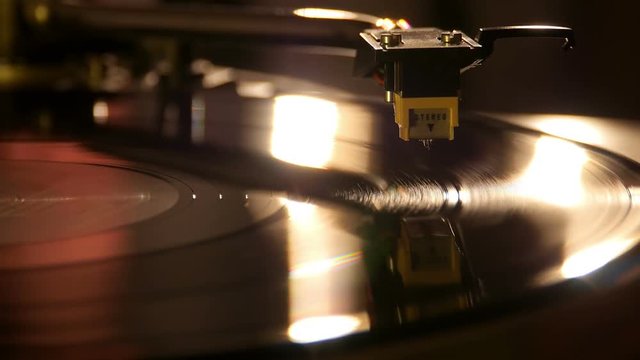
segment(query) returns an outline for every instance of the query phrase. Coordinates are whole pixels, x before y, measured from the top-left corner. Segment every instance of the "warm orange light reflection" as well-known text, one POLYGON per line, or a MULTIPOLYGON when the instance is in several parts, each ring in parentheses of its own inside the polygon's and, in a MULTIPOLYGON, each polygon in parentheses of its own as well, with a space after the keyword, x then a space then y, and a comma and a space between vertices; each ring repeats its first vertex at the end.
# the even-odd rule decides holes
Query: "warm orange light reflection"
POLYGON ((533 159, 524 172, 513 184, 515 192, 519 195, 524 196, 553 205, 564 207, 572 207, 582 203, 584 192, 582 181, 582 173, 584 165, 588 162, 588 157, 584 149, 570 142, 548 137, 541 137, 536 144, 533 159))
POLYGON ((355 19, 359 16, 355 13, 348 11, 334 9, 320 8, 300 8, 293 11, 294 14, 298 16, 308 18, 327 19, 346 20, 350 20, 355 19))
POLYGON ((375 24, 376 26, 385 30, 391 30, 395 28, 396 27, 396 23, 392 20, 388 18, 381 18, 377 20, 375 24))
POLYGON ((291 341, 304 343, 318 341, 341 336, 354 332, 368 329, 369 325, 368 319, 364 310, 366 302, 364 285, 357 285, 365 282, 360 239, 335 225, 334 214, 326 209, 313 204, 288 200, 282 200, 289 213, 288 235, 289 279, 289 313, 290 325, 288 334, 291 341))
POLYGON ((615 240, 609 240, 578 251, 569 256, 562 265, 561 272, 564 278, 572 278, 582 276, 590 273, 600 268, 619 256, 629 249, 633 245, 634 241, 617 239, 615 240))
POLYGON ((556 136, 580 142, 596 145, 602 144, 603 141, 601 133, 595 128, 587 123, 590 118, 570 115, 544 115, 539 117, 535 117, 535 121, 537 121, 537 127, 544 132, 556 136))
POLYGON ((314 221, 315 215, 316 205, 310 203, 290 200, 286 198, 280 198, 281 202, 287 209, 290 218, 298 224, 308 222, 314 221))
POLYGON ((411 26, 407 20, 403 19, 399 19, 396 23, 399 28, 405 30, 410 29, 411 27, 411 26))
POLYGON ((276 90, 275 86, 272 82, 266 81, 261 81, 238 80, 236 83, 236 91, 239 96, 249 98, 254 98, 269 99, 273 97, 276 90))
POLYGON ((273 113, 273 127, 271 141, 271 154, 278 159, 294 164, 311 167, 323 168, 332 158, 339 116, 338 108, 335 102, 308 96, 294 95, 276 96, 273 113))
POLYGON ((356 331, 362 326, 364 319, 366 322, 366 317, 361 315, 333 315, 329 316, 324 316, 303 318, 290 325, 288 332, 289 337, 293 342, 302 343, 307 343, 320 341, 339 337, 347 335, 356 331))
POLYGON ((303 278, 317 276, 328 272, 332 270, 361 260, 362 258, 362 251, 356 251, 350 253, 330 258, 315 260, 298 264, 291 268, 289 274, 290 278, 303 278))
POLYGON ((293 14, 301 17, 319 19, 346 20, 351 20, 369 23, 385 30, 390 30, 397 27, 401 29, 408 29, 411 27, 405 19, 402 19, 395 21, 389 18, 379 18, 379 17, 367 14, 342 10, 322 8, 300 8, 293 11, 293 14))
POLYGON ((93 106, 93 118, 95 123, 99 125, 103 125, 107 123, 109 118, 109 109, 108 104, 104 101, 96 101, 93 106))
POLYGON ((640 203, 640 187, 635 186, 630 186, 628 189, 630 197, 631 195, 632 205, 637 208, 640 203))

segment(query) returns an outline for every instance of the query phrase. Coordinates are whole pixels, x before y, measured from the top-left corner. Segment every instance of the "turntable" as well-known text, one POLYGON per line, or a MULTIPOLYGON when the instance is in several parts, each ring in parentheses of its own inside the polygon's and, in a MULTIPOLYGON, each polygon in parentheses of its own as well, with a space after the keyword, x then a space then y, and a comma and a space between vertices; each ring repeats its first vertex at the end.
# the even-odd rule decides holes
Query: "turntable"
MULTIPOLYGON (((14 358, 266 357, 273 358, 425 358, 583 356, 624 358, 638 356, 637 330, 640 155, 635 142, 640 129, 636 122, 574 114, 485 112, 464 108, 473 93, 461 92, 461 78, 478 71, 510 45, 496 40, 508 37, 560 37, 568 48, 575 44, 571 28, 539 25, 483 28, 475 38, 453 29, 411 27, 408 20, 374 17, 354 12, 314 8, 294 9, 149 1, 132 5, 82 1, 6 1, 0 14, 5 31, 0 68, 3 113, 0 163, 0 347, 14 358)), ((555 40, 542 39, 540 45, 555 50, 557 63, 572 55, 554 49, 555 40)))

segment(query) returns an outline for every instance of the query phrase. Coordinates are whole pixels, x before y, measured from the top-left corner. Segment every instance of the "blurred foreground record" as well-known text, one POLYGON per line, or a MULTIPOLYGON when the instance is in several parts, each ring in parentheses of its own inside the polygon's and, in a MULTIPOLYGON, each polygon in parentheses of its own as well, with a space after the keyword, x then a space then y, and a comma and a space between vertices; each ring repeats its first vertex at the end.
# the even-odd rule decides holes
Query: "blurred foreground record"
MULTIPOLYGON (((565 354, 616 357, 638 355, 637 334, 640 266, 638 260, 640 172, 633 152, 618 156, 615 146, 604 149, 513 126, 485 116, 469 116, 453 142, 434 143, 430 149, 384 136, 393 124, 372 120, 355 129, 337 122, 338 133, 327 133, 330 152, 323 153, 322 131, 310 140, 278 147, 277 118, 272 127, 242 128, 252 134, 251 152, 222 146, 181 148, 107 140, 61 141, 3 141, 0 149, 0 347, 16 358, 103 358, 217 356, 292 358, 388 358, 490 356, 499 358, 544 357, 557 350, 565 354), (356 138, 365 131, 371 138, 356 138)), ((336 102, 340 112, 352 105, 336 102)), ((611 143, 592 138, 602 148, 611 143)), ((525 119, 534 129, 541 122, 525 119)))

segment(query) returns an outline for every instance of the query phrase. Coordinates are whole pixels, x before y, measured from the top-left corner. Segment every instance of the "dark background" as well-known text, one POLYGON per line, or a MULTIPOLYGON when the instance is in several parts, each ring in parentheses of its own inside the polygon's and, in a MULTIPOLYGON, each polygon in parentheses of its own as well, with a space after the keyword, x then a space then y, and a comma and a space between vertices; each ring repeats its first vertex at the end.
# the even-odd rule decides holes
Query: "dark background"
MULTIPOLYGON (((482 66, 465 73, 462 78, 462 109, 507 112, 576 114, 639 119, 640 115, 637 106, 639 100, 637 87, 640 79, 637 63, 639 58, 636 27, 640 5, 630 1, 590 1, 568 0, 563 1, 543 0, 508 1, 496 0, 472 1, 450 0, 376 0, 366 1, 344 0, 317 0, 311 1, 289 0, 200 0, 195 2, 294 7, 315 7, 338 8, 368 13, 384 17, 407 18, 415 27, 432 26, 448 29, 459 29, 474 37, 478 28, 505 25, 542 24, 571 26, 576 31, 577 46, 573 51, 565 52, 560 49, 562 41, 557 39, 507 39, 499 41, 491 58, 482 66)), ((121 2, 126 4, 151 5, 161 2, 186 3, 182 1, 171 0, 99 1, 110 4, 121 2)), ((51 51, 43 50, 38 44, 36 56, 26 61, 39 61, 50 56, 51 51)), ((29 48, 29 38, 17 38, 16 47, 23 50, 29 48)), ((306 66, 312 74, 315 67, 289 61, 285 67, 306 66)), ((0 101, 15 107, 10 96, 3 96, 0 101)), ((0 40, 6 34, 2 30, 7 24, 0 23, 0 40)), ((267 62, 280 62, 271 56, 267 62)), ((314 65, 329 68, 330 63, 314 65)), ((28 108, 32 107, 32 98, 28 98, 28 108)), ((283 63, 289 60, 281 53, 283 63)))

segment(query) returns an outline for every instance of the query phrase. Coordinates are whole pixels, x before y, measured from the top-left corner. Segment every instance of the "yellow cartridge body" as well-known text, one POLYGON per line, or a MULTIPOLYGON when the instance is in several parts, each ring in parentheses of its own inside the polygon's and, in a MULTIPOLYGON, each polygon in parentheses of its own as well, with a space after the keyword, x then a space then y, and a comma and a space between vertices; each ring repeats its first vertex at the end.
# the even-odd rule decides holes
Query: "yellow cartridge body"
POLYGON ((458 104, 458 97, 427 97, 405 98, 394 92, 395 120, 399 128, 399 137, 406 141, 413 139, 454 139, 454 128, 459 125, 458 104))

